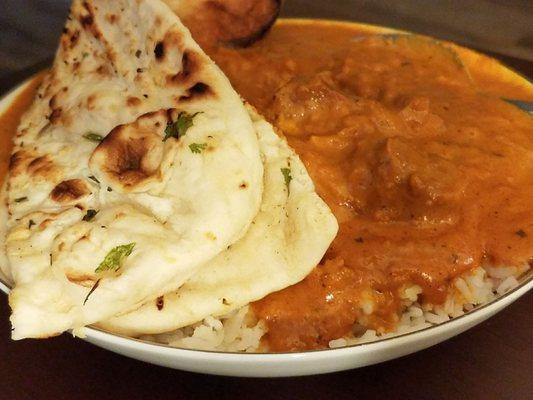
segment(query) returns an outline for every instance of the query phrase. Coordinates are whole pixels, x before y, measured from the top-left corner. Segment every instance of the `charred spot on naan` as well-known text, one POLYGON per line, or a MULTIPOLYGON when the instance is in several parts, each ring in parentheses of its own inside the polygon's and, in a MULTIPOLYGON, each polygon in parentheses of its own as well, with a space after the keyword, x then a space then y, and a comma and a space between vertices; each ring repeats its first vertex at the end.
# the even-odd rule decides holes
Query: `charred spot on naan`
POLYGON ((57 84, 59 80, 57 79, 55 70, 51 70, 47 72, 41 83, 37 92, 37 99, 44 99, 52 97, 52 93, 56 91, 57 84))
POLYGON ((116 14, 106 14, 105 18, 110 24, 114 24, 118 22, 120 20, 120 16, 116 14))
POLYGON ((52 109, 50 114, 48 117, 51 123, 57 123, 59 120, 61 116, 62 112, 62 108, 60 107, 58 108, 52 109))
POLYGON ((89 165, 98 177, 103 177, 113 188, 123 192, 145 191, 150 183, 162 181, 162 164, 164 160, 167 146, 171 146, 170 141, 168 144, 162 140, 162 133, 170 119, 170 110, 161 110, 156 112, 146 113, 132 123, 117 126, 104 138, 96 148, 90 158, 89 165))
POLYGON ((79 20, 80 24, 85 28, 93 25, 94 21, 94 9, 93 11, 92 6, 89 2, 85 1, 82 4, 83 9, 84 7, 84 12, 80 15, 79 20))
POLYGON ((154 53, 156 60, 161 60, 164 58, 165 52, 164 42, 158 42, 155 47, 154 49, 154 53))
MULTIPOLYGON (((94 38, 98 39, 103 40, 104 36, 98 23, 96 23, 96 14, 95 5, 91 2, 84 1, 81 5, 81 10, 77 10, 79 26, 81 30, 90 33, 94 38)), ((112 57, 113 54, 109 52, 110 48, 107 48, 108 53, 107 55, 112 57)))
POLYGON ((157 64, 164 69, 165 80, 167 85, 176 86, 188 86, 195 81, 197 81, 202 72, 204 65, 209 62, 203 56, 192 50, 184 48, 183 38, 177 31, 170 31, 165 34, 162 40, 157 42, 154 48, 154 57, 157 64), (180 69, 176 72, 176 65, 182 64, 180 69))
POLYGON ((113 73, 113 72, 110 66, 106 64, 105 64, 98 66, 95 70, 95 72, 103 77, 107 77, 112 75, 113 73))
POLYGON ((95 109, 95 104, 96 106, 97 100, 95 94, 90 94, 86 99, 85 103, 88 110, 92 110, 95 109))
POLYGON ((156 307, 160 312, 164 307, 164 296, 160 296, 158 298, 157 296, 155 303, 156 307))
POLYGON ((31 160, 28 164, 27 171, 29 175, 34 176, 38 176, 49 177, 57 171, 57 168, 53 161, 52 161, 47 154, 43 156, 39 156, 31 160))
POLYGON ((63 33, 60 40, 60 44, 64 50, 72 49, 76 46, 79 41, 80 37, 80 30, 76 29, 75 29, 71 31, 67 28, 66 27, 63 29, 63 33))
POLYGON ((77 201, 86 196, 90 194, 91 192, 87 185, 83 180, 79 179, 70 179, 61 182, 57 185, 53 189, 50 194, 50 197, 53 201, 64 204, 69 204, 77 201))
POLYGON ((51 97, 49 101, 50 113, 48 117, 49 121, 53 124, 58 122, 59 121, 62 114, 62 107, 58 106, 58 100, 59 93, 56 93, 51 97))
MULTIPOLYGON (((168 30, 164 35, 161 40, 156 42, 153 51, 154 57, 157 63, 172 63, 176 57, 181 58, 185 50, 184 40, 182 35, 179 31, 173 30, 168 30)), ((177 65, 172 65, 174 69, 177 65)))
POLYGON ((27 166, 33 159, 32 155, 28 150, 21 149, 11 155, 9 163, 9 167, 10 175, 13 177, 17 176, 25 172, 27 166))
POLYGON ((188 89, 187 88, 186 93, 178 97, 176 100, 177 104, 184 102, 190 102, 205 99, 209 97, 214 97, 215 93, 210 86, 202 82, 197 82, 188 89))
POLYGON ((127 106, 133 107, 140 106, 142 103, 141 99, 140 99, 137 97, 133 96, 129 96, 126 101, 127 106))
POLYGON ((9 166, 10 176, 16 177, 22 174, 26 174, 34 178, 38 177, 51 180, 54 179, 59 172, 58 168, 53 161, 48 155, 40 155, 30 150, 20 149, 11 156, 9 166))
POLYGON ((178 73, 174 74, 168 74, 166 80, 168 85, 178 85, 185 84, 192 80, 201 72, 202 64, 202 57, 193 51, 188 50, 183 53, 182 60, 182 68, 178 73))

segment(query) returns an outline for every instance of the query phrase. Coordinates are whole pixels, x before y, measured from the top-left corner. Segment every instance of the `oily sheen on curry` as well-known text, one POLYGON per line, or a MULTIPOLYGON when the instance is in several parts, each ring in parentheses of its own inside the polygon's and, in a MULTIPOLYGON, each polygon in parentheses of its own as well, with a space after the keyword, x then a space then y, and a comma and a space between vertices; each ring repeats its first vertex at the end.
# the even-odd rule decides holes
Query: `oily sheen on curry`
POLYGON ((220 48, 213 50, 211 55, 226 73, 237 91, 282 131, 303 160, 321 196, 332 209, 340 224, 339 232, 319 266, 301 283, 271 295, 253 305, 256 315, 268 323, 267 344, 273 350, 293 350, 326 347, 329 341, 352 333, 358 327, 385 332, 394 330, 402 310, 401 291, 411 285, 421 286, 421 303, 439 304, 444 302, 455 278, 480 266, 525 266, 533 257, 533 176, 530 157, 533 146, 533 124, 529 115, 501 100, 499 96, 512 97, 513 87, 503 94, 499 83, 481 86, 476 83, 476 71, 468 72, 457 56, 440 42, 411 36, 369 35, 350 28, 324 24, 287 24, 277 25, 267 38, 248 49, 233 50, 220 48))

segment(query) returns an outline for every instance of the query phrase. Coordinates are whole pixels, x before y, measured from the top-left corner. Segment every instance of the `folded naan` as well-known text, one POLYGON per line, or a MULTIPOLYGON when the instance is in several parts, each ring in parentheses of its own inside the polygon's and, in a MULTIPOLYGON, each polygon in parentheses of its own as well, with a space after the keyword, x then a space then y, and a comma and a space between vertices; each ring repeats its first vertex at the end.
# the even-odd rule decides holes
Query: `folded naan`
POLYGON ((195 323, 211 315, 218 316, 229 312, 300 281, 318 264, 337 232, 337 221, 327 206, 316 193, 312 182, 302 162, 285 141, 276 135, 272 126, 251 111, 264 160, 264 190, 261 208, 244 237, 198 270, 179 290, 147 303, 135 311, 110 319, 99 324, 102 328, 118 333, 134 336, 167 332, 195 323))
POLYGON ((8 285, 12 284, 12 280, 10 268, 9 263, 5 249, 5 242, 7 231, 8 211, 6 205, 6 182, 4 182, 1 187, 0 192, 0 281, 8 285))
POLYGON ((9 297, 12 314, 13 338, 46 337, 107 319, 117 314, 137 309, 140 305, 178 288, 198 269, 242 237, 257 214, 262 196, 263 171, 257 136, 241 100, 222 73, 192 39, 175 14, 160 0, 74 0, 52 68, 20 125, 10 166, 7 191, 8 220, 5 246, 15 286, 9 297))

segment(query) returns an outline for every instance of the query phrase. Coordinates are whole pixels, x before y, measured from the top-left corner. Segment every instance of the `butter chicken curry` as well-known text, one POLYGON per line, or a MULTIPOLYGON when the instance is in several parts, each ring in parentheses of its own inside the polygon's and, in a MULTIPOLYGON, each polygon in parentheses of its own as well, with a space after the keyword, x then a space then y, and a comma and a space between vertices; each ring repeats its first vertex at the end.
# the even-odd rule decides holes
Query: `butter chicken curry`
MULTIPOLYGON (((246 49, 215 49, 210 54, 227 75, 238 92, 275 126, 302 158, 322 198, 328 203, 340 223, 339 233, 322 261, 304 281, 252 304, 257 316, 266 321, 269 329, 266 339, 269 350, 280 351, 327 347, 329 341, 350 334, 356 321, 379 331, 393 330, 401 311, 400 291, 413 283, 422 287, 422 301, 437 304, 445 300, 451 279, 480 265, 522 265, 533 260, 533 117, 497 97, 500 84, 480 87, 454 51, 435 41, 415 36, 381 35, 368 36, 350 27, 321 23, 278 23, 265 39, 246 49)), ((501 96, 522 97, 531 95, 507 85, 501 96)))

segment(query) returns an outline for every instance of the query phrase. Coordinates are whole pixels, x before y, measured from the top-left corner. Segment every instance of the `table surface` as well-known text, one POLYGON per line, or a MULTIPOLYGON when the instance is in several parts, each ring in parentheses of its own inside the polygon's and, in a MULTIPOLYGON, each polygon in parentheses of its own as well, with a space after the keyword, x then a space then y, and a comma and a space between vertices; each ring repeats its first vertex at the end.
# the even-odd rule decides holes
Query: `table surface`
MULTIPOLYGON (((189 399, 203 398, 224 399, 258 396, 262 399, 298 399, 302 398, 329 399, 379 398, 390 399, 523 399, 533 398, 533 348, 530 338, 533 333, 532 293, 531 292, 494 317, 461 335, 431 348, 402 358, 366 368, 319 376, 277 379, 254 379, 219 377, 188 373, 154 366, 122 357, 66 335, 42 341, 30 340, 16 342, 10 341, 9 309, 6 296, 0 294, 0 398, 13 400, 26 399, 189 399)), ((45 65, 48 56, 35 50, 34 61, 20 69, 0 70, 0 93, 45 65)), ((533 63, 516 58, 500 56, 506 63, 528 76, 533 77, 533 63)), ((0 24, 0 39, 4 27, 0 24)))

